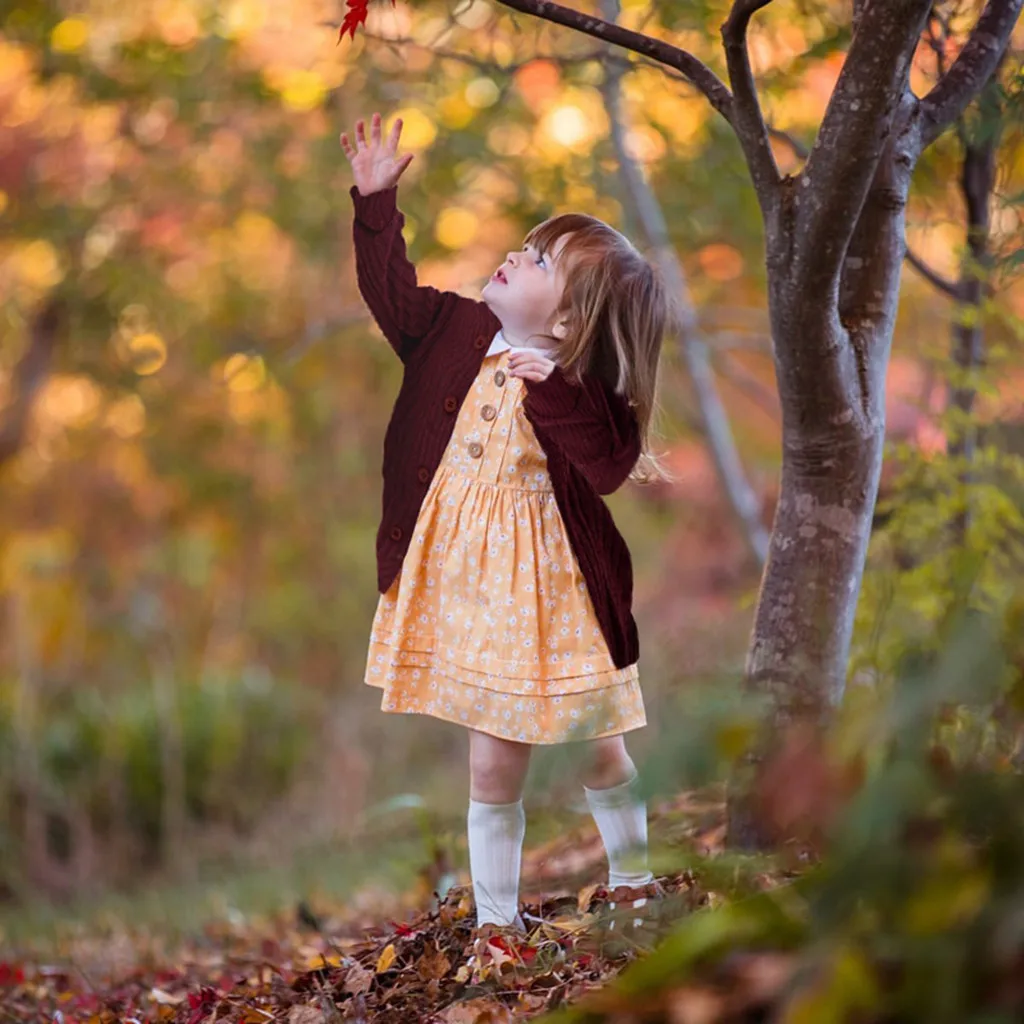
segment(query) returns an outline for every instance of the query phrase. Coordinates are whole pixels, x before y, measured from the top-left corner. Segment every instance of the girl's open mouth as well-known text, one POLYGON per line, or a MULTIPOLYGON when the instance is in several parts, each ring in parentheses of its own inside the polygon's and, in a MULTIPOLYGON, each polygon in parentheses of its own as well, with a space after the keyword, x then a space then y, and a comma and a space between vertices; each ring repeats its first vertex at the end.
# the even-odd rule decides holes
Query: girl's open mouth
POLYGON ((497 281, 507 284, 507 280, 503 272, 499 268, 492 276, 491 280, 497 281))

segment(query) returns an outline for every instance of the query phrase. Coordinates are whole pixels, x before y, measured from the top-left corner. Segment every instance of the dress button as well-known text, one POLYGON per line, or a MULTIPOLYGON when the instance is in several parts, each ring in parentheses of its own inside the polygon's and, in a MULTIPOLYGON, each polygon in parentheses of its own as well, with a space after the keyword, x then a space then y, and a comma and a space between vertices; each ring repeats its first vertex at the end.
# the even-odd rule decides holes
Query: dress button
POLYGON ((480 458, 483 452, 483 446, 477 442, 471 442, 468 448, 469 454, 474 458, 480 458))
POLYGON ((491 421, 496 417, 497 412, 494 406, 486 403, 481 410, 481 416, 486 421, 491 421))
POLYGON ((487 343, 487 338, 484 336, 478 336, 474 342, 474 346, 476 349, 480 349, 484 348, 487 343))
POLYGON ((500 387, 504 385, 506 378, 504 371, 499 370, 495 373, 494 380, 495 384, 500 387))
POLYGON ((396 542, 401 540, 403 535, 402 529, 398 526, 394 526, 391 528, 390 535, 391 539, 396 542))
POLYGON ((425 467, 422 466, 418 469, 417 474, 418 480, 422 483, 428 482, 430 478, 429 470, 425 467))
POLYGON ((458 404, 456 398, 453 396, 447 396, 444 400, 444 408, 446 412, 451 413, 455 412, 458 404))

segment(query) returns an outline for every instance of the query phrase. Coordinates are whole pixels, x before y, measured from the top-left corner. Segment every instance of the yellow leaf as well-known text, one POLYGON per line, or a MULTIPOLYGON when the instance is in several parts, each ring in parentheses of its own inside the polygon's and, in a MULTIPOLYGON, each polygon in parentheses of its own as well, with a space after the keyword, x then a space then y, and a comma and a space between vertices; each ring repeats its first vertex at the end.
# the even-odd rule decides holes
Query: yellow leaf
POLYGON ((396 951, 393 943, 385 947, 378 959, 375 970, 379 974, 389 970, 396 958, 396 951))
POLYGON ((578 911, 581 913, 586 913, 597 890, 602 887, 600 884, 596 883, 587 886, 580 890, 578 896, 578 911))

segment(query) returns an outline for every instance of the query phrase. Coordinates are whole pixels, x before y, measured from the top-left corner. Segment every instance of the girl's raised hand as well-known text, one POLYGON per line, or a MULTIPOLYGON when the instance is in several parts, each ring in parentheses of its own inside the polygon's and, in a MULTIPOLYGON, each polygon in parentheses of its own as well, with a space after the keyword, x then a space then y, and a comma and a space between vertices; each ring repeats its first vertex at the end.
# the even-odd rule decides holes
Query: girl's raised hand
POLYGON ((370 143, 366 138, 364 120, 357 121, 355 131, 356 141, 354 147, 347 133, 342 133, 340 137, 341 145, 353 168, 354 182, 360 194, 364 196, 393 187, 414 157, 411 153, 398 157, 397 148, 402 126, 401 118, 396 121, 386 141, 382 141, 380 113, 374 113, 371 120, 370 143))

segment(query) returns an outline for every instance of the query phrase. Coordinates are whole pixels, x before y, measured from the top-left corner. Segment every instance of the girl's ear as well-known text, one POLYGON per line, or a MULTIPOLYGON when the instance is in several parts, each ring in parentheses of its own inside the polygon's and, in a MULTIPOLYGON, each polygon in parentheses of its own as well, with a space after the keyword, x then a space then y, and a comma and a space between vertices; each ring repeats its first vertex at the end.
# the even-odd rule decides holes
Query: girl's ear
POLYGON ((552 335, 559 340, 563 340, 566 336, 567 332, 567 323, 565 319, 562 319, 555 324, 552 330, 552 335))

